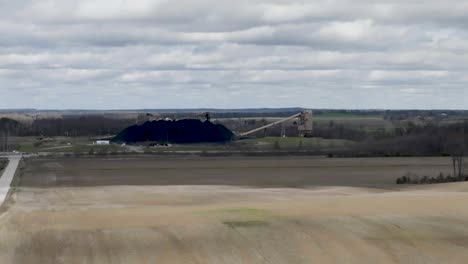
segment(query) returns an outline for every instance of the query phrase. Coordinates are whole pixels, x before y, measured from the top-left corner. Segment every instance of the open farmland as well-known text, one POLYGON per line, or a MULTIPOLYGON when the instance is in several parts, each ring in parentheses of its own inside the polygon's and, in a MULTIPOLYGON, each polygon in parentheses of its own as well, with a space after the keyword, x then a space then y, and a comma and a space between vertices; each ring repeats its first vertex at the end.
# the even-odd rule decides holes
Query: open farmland
POLYGON ((26 160, 17 176, 12 194, 3 208, 0 220, 0 263, 304 263, 463 263, 468 257, 468 209, 466 205, 468 186, 464 183, 403 187, 393 184, 395 179, 408 171, 431 175, 450 171, 449 158, 387 158, 353 159, 297 158, 290 157, 256 158, 81 158, 39 158, 26 160))
POLYGON ((394 187, 395 180, 407 172, 412 172, 424 175, 436 176, 439 172, 450 173, 450 158, 363 158, 333 159, 314 157, 302 157, 256 158, 250 157, 206 158, 177 157, 143 158, 127 158, 49 158, 28 160, 25 167, 19 175, 19 186, 30 187, 63 187, 86 186, 125 185, 224 185, 266 187, 305 187, 321 186, 394 187))

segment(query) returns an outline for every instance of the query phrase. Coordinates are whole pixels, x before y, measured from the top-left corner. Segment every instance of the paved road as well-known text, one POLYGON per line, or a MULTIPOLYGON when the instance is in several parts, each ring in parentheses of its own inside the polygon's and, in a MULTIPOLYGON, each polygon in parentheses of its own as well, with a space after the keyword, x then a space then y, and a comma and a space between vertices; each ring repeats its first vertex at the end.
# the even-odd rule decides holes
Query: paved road
POLYGON ((17 168, 20 160, 21 160, 21 156, 10 156, 9 158, 9 162, 2 175, 0 178, 0 206, 4 201, 9 190, 11 182, 13 178, 17 168))

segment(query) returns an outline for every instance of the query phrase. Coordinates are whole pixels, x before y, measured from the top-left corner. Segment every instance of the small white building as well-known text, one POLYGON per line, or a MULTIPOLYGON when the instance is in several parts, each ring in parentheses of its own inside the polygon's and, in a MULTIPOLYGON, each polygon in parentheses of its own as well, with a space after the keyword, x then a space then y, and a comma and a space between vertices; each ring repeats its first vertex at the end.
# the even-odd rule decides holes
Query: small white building
POLYGON ((98 145, 110 145, 110 140, 96 140, 95 144, 98 145))

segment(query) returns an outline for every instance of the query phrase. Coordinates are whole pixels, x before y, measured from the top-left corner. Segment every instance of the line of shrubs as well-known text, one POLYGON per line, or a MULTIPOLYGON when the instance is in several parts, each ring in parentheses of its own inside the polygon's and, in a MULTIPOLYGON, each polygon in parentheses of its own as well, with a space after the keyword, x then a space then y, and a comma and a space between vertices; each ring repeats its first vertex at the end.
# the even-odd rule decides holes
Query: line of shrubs
POLYGON ((8 160, 4 159, 0 159, 0 172, 7 166, 8 160))
POLYGON ((456 177, 454 177, 449 174, 450 175, 444 175, 441 171, 437 177, 422 176, 421 178, 419 175, 412 173, 407 173, 403 176, 398 178, 397 177, 396 184, 433 184, 438 183, 459 182, 468 181, 468 176, 456 177))

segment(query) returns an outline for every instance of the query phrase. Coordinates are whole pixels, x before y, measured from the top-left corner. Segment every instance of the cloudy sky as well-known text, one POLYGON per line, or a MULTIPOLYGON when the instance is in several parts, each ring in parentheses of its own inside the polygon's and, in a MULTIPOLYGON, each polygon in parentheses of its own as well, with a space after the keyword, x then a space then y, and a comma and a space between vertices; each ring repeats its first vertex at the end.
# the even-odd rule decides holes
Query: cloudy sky
POLYGON ((297 106, 313 108, 419 108, 468 109, 468 1, 452 0, 398 0, 390 1, 368 0, 235 0, 31 0, 0 0, 0 108, 81 109, 184 108, 211 107, 217 108, 282 107, 297 106))

